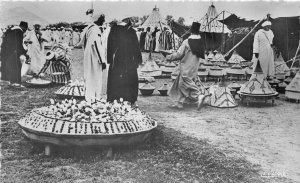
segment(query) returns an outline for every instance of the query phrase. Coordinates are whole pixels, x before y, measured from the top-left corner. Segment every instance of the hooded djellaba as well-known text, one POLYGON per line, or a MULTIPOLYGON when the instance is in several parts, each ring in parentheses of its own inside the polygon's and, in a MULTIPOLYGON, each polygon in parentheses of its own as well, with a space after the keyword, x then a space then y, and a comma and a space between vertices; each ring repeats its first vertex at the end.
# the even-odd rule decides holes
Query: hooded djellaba
POLYGON ((27 30, 28 28, 28 23, 23 21, 21 21, 19 25, 20 26, 14 26, 10 28, 4 33, 3 37, 3 41, 1 46, 1 50, 0 57, 2 63, 1 68, 1 80, 7 81, 11 84, 15 86, 22 86, 21 83, 21 70, 22 64, 20 60, 20 56, 26 54, 26 51, 23 46, 23 36, 27 30))
POLYGON ((107 93, 107 101, 112 102, 121 98, 133 104, 137 101, 138 91, 138 77, 137 70, 138 66, 142 63, 142 57, 138 40, 136 32, 132 27, 132 22, 130 18, 125 18, 127 19, 122 20, 123 22, 117 25, 112 25, 108 38, 107 59, 109 66, 108 78, 107 93))
POLYGON ((180 72, 173 84, 169 92, 169 94, 176 103, 173 107, 178 108, 183 108, 183 103, 194 103, 198 102, 198 98, 200 94, 199 88, 196 84, 195 81, 197 74, 199 63, 201 58, 204 59, 204 50, 205 50, 203 42, 202 42, 199 30, 200 30, 200 23, 193 22, 192 26, 190 30, 191 35, 185 40, 177 51, 170 55, 166 56, 166 61, 175 61, 180 60, 179 66, 180 72))

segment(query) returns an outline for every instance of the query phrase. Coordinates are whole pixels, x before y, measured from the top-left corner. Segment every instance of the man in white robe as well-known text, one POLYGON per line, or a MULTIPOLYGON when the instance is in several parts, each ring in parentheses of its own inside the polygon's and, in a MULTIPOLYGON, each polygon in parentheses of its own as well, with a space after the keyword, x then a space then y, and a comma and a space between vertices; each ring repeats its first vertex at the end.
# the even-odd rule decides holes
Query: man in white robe
POLYGON ((103 70, 106 69, 106 61, 104 53, 101 50, 103 46, 101 39, 101 32, 98 26, 102 25, 105 20, 105 16, 102 14, 97 14, 92 16, 93 22, 89 23, 89 25, 83 30, 82 34, 82 38, 80 42, 75 46, 83 46, 84 50, 84 70, 85 92, 85 97, 86 101, 91 102, 101 99, 103 95, 103 70))
POLYGON ((161 46, 159 40, 161 33, 160 29, 157 33, 156 31, 156 38, 155 36, 156 41, 155 39, 156 42, 155 47, 155 51, 158 52, 161 50, 161 46))
POLYGON ((46 37, 41 33, 40 28, 41 26, 38 24, 34 24, 34 30, 33 30, 29 32, 28 33, 24 39, 25 44, 26 43, 30 43, 28 45, 28 54, 31 59, 31 61, 29 69, 29 73, 36 74, 41 70, 44 65, 46 60, 45 59, 44 42, 46 42, 48 41, 46 37))
POLYGON ((254 63, 254 67, 252 68, 256 68, 257 59, 258 61, 259 59, 265 77, 274 77, 275 73, 274 55, 273 48, 273 41, 274 35, 271 29, 271 22, 269 21, 265 21, 262 25, 263 29, 258 30, 255 35, 254 37, 253 48, 254 57, 253 59, 254 63))
POLYGON ((63 43, 67 44, 69 47, 70 43, 71 37, 71 32, 67 29, 66 28, 64 35, 64 42, 63 43))
POLYGON ((102 95, 106 95, 107 93, 107 86, 108 72, 109 64, 107 62, 107 52, 108 38, 111 28, 109 27, 105 29, 101 36, 102 46, 100 50, 100 52, 102 52, 104 56, 103 60, 104 60, 105 63, 107 63, 107 69, 103 70, 103 73, 102 78, 103 82, 102 95))
POLYGON ((138 31, 136 32, 138 40, 140 43, 141 30, 142 29, 138 29, 138 31))
POLYGON ((75 29, 75 31, 73 31, 72 35, 72 39, 73 45, 75 45, 79 43, 80 39, 80 32, 79 34, 78 29, 75 29))
POLYGON ((54 32, 53 36, 54 38, 54 44, 58 44, 60 41, 60 33, 59 29, 56 29, 54 32))

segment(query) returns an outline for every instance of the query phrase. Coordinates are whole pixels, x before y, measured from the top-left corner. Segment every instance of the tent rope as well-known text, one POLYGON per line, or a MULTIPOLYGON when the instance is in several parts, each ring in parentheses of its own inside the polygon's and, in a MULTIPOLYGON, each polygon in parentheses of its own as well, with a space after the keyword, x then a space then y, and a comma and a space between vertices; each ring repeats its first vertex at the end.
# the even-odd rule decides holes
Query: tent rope
MULTIPOLYGON (((292 66, 291 64, 290 70, 292 68, 294 64, 298 53, 300 48, 300 38, 299 41, 298 47, 296 51, 295 56, 293 59, 292 66)), ((300 64, 299 63, 299 65, 300 65, 300 64)))
POLYGON ((248 37, 255 29, 261 22, 265 20, 265 18, 264 18, 260 20, 252 29, 242 40, 238 43, 229 51, 225 54, 225 58, 227 56, 234 50, 248 37))

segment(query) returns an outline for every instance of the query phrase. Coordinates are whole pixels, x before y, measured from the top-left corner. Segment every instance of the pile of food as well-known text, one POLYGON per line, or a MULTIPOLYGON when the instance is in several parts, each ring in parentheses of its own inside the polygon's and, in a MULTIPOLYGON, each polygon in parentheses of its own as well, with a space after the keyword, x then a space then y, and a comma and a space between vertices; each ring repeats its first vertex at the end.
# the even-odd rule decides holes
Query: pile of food
POLYGON ((127 134, 149 131, 156 128, 157 124, 154 120, 139 109, 131 106, 130 103, 126 102, 121 99, 112 103, 108 103, 103 99, 94 103, 89 103, 85 101, 78 102, 76 99, 70 100, 65 99, 61 102, 56 102, 51 98, 51 105, 33 110, 18 122, 23 130, 31 130, 37 132, 47 133, 59 135, 104 135, 127 134))
POLYGON ((59 96, 74 97, 84 97, 85 95, 84 86, 84 82, 80 80, 76 80, 74 81, 69 81, 71 82, 67 85, 62 87, 57 91, 54 93, 59 96))

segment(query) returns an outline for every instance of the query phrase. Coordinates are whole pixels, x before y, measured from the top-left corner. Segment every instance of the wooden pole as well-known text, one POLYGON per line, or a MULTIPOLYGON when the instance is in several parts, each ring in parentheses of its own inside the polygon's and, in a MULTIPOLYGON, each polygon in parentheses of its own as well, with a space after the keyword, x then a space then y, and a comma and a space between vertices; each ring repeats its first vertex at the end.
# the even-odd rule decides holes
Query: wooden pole
POLYGON ((175 50, 175 40, 173 28, 173 20, 171 23, 171 27, 173 39, 173 44, 174 48, 173 46, 174 50, 175 50))
POLYGON ((223 21, 222 34, 222 44, 221 51, 223 55, 224 53, 224 48, 225 50, 224 45, 224 40, 225 42, 224 33, 224 13, 225 13, 223 10, 223 21))
MULTIPOLYGON (((298 47, 296 51, 295 56, 293 59, 293 60, 292 64, 290 68, 291 70, 293 66, 295 61, 300 48, 300 38, 299 41, 298 47)), ((300 63, 299 66, 300 68, 300 63)))
POLYGON ((241 44, 254 30, 261 22, 265 20, 266 19, 263 19, 259 21, 252 29, 241 41, 237 44, 229 51, 225 54, 225 58, 227 56, 241 44))
MULTIPOLYGON (((294 58, 293 59, 292 66, 291 64, 290 70, 292 68, 296 59, 298 52, 300 48, 300 30, 299 33, 299 42, 297 50, 294 58)), ((299 63, 299 69, 300 67, 300 61, 299 63)), ((300 22, 300 17, 299 19, 299 24, 300 22)), ((300 13, 300 8, 299 11, 300 13)))
POLYGON ((217 19, 220 14, 221 16, 221 14, 223 11, 220 13, 214 18, 210 21, 208 23, 208 15, 206 13, 207 19, 207 23, 204 27, 203 29, 202 27, 202 31, 204 29, 205 31, 205 29, 209 24, 210 26, 210 23, 216 19, 216 17, 217 19))

